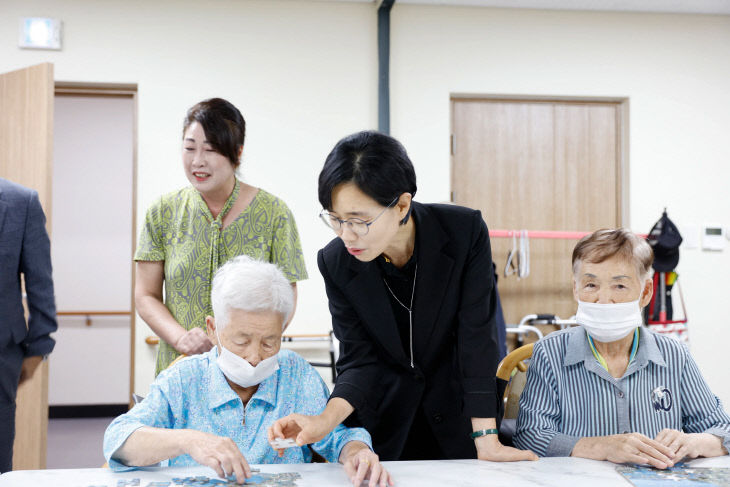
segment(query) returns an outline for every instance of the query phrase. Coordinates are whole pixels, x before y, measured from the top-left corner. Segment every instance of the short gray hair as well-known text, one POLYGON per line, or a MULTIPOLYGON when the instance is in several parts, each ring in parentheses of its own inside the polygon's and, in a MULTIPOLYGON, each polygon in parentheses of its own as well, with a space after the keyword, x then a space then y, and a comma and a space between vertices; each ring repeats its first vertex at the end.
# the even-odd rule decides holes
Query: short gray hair
POLYGON ((241 255, 230 260, 217 271, 213 280, 211 295, 212 306, 217 328, 221 331, 228 323, 230 309, 236 309, 251 312, 274 311, 283 315, 282 328, 292 312, 294 304, 294 294, 290 283, 278 267, 273 264, 253 259, 245 255, 241 255))
POLYGON ((572 258, 573 274, 577 274, 581 262, 585 262, 597 264, 609 259, 617 255, 635 265, 639 279, 644 281, 650 272, 654 256, 651 247, 645 239, 624 228, 601 229, 580 239, 573 251, 572 258))

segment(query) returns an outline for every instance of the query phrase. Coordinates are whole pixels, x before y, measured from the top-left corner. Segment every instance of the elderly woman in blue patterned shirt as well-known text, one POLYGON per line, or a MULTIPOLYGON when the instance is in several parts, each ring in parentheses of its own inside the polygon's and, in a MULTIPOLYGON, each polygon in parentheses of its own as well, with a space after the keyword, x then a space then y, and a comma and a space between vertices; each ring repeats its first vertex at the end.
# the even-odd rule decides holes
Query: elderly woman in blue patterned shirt
POLYGON ((648 276, 653 258, 652 250, 646 241, 624 229, 598 231, 580 240, 573 252, 573 292, 578 304, 576 320, 581 326, 549 335, 535 345, 525 387, 520 399, 515 445, 535 452, 541 456, 573 456, 622 463, 649 464, 658 468, 666 468, 686 457, 694 458, 726 455, 730 446, 730 418, 704 380, 686 347, 678 341, 642 328, 641 309, 650 302, 653 291, 652 281, 648 276))
MULTIPOLYGON (((112 422, 104 435, 104 454, 111 468, 120 470, 136 466, 152 465, 170 459, 169 465, 204 465, 212 467, 222 478, 234 474, 239 484, 252 474, 248 463, 299 463, 312 461, 312 451, 305 445, 277 451, 269 444, 267 429, 275 420, 292 413, 318 414, 324 409, 329 393, 318 373, 303 359, 292 351, 280 350, 282 329, 293 309, 294 296, 289 282, 275 265, 240 256, 225 264, 214 277, 211 299, 215 318, 209 316, 206 321, 209 337, 216 346, 206 353, 189 357, 162 372, 152 384, 150 394, 138 405, 112 422)), ((370 435, 362 428, 339 427, 310 447, 330 462, 341 462, 353 483, 359 486, 363 478, 370 477, 370 486, 392 484, 389 474, 381 465, 376 454, 371 449, 370 435)))

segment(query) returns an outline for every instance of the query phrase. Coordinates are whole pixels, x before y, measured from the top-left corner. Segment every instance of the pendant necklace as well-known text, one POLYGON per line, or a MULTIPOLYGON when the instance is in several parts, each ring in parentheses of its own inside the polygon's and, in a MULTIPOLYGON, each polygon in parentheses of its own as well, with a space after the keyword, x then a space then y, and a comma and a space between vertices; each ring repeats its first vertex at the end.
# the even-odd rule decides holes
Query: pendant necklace
POLYGON ((416 264, 414 272, 412 291, 410 303, 410 306, 407 306, 401 302, 392 290, 385 279, 384 277, 383 280, 386 287, 390 293, 397 302, 401 306, 408 312, 409 318, 409 332, 410 364, 411 368, 414 368, 413 347, 413 327, 412 314, 415 290, 416 279, 417 275, 417 262, 416 264))

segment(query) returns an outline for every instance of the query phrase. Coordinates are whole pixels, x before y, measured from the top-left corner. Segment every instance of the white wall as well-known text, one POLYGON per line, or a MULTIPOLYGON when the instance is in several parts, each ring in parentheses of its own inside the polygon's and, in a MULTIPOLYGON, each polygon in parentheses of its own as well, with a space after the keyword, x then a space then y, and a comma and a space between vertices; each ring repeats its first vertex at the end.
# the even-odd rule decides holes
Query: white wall
MULTIPOLYGON (((239 106, 250 124, 244 155, 244 179, 285 198, 296 216, 311 278, 302 284, 299 307, 292 332, 316 332, 328 329, 329 319, 323 287, 316 267, 315 253, 331 236, 315 218, 319 208, 316 198, 316 176, 329 149, 343 134, 376 126, 377 72, 375 9, 372 4, 290 1, 152 2, 109 0, 102 3, 71 0, 65 2, 6 0, 0 5, 0 32, 8 33, 0 42, 0 71, 5 71, 43 61, 55 63, 57 80, 128 82, 139 84, 138 226, 148 205, 157 195, 185 184, 179 161, 180 124, 186 108, 206 96, 224 96, 239 106), (64 20, 64 52, 18 51, 14 40, 19 16, 55 16, 64 20)), ((451 93, 614 96, 630 97, 631 227, 647 232, 665 204, 679 225, 712 220, 730 226, 730 199, 724 194, 730 174, 726 164, 730 149, 722 135, 730 124, 730 61, 730 16, 714 16, 552 12, 404 5, 393 7, 391 75, 392 133, 405 143, 418 170, 420 201, 446 201, 449 189, 449 97, 451 93)), ((721 357, 730 332, 724 325, 723 291, 729 290, 723 279, 730 269, 729 253, 709 254, 697 250, 683 252, 680 268, 691 318, 693 350, 713 389, 730 405, 730 386, 721 357)))

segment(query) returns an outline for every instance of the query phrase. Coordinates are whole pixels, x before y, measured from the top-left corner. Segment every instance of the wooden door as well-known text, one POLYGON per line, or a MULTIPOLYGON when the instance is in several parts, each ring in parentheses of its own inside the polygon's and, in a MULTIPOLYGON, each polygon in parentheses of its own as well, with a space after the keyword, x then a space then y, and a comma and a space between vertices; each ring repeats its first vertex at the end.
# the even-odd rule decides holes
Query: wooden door
MULTIPOLYGON (((54 88, 52 64, 46 63, 0 75, 0 176, 38 191, 39 197, 47 218, 47 230, 51 229, 51 198, 53 103, 54 88)), ((13 465, 13 469, 45 469, 48 416, 48 362, 43 362, 32 379, 23 384, 18 391, 13 465)))
MULTIPOLYGON (((518 100, 452 99, 452 199, 457 204, 480 209, 489 229, 526 230, 588 231, 621 225, 621 102, 569 102, 518 100)), ((530 239, 530 276, 521 280, 503 275, 508 252, 512 245, 512 239, 495 238, 491 240, 493 257, 499 272, 499 290, 507 323, 516 324, 526 314, 549 313, 565 318, 572 316, 576 308, 572 295, 571 253, 576 241, 530 239)))

